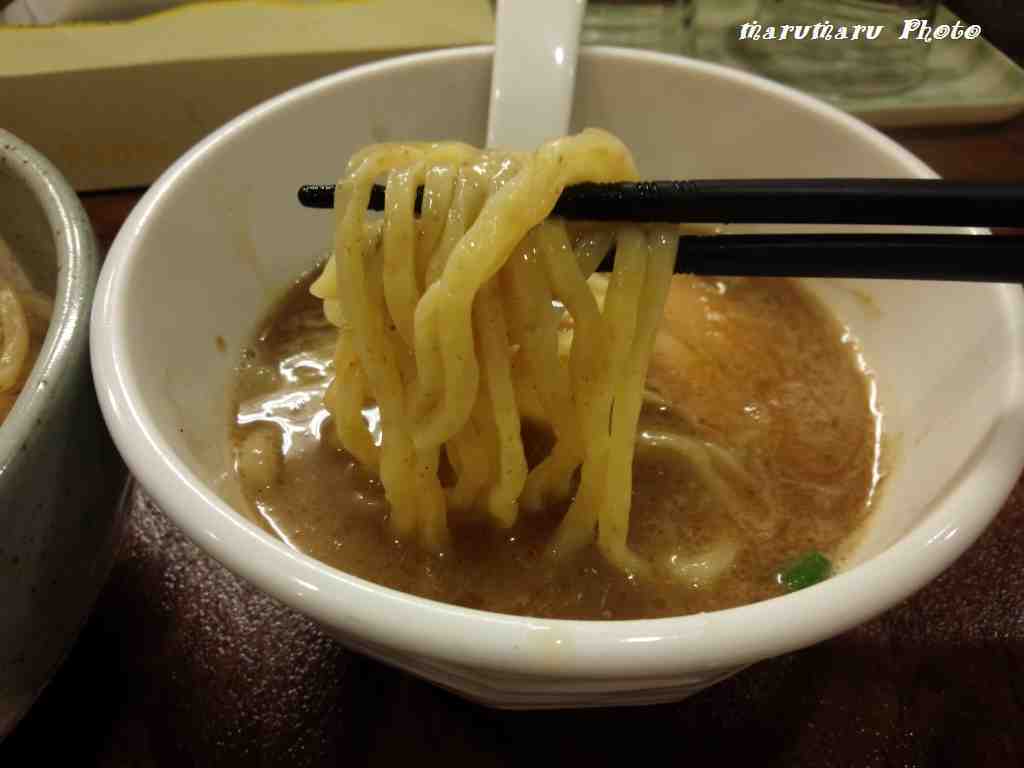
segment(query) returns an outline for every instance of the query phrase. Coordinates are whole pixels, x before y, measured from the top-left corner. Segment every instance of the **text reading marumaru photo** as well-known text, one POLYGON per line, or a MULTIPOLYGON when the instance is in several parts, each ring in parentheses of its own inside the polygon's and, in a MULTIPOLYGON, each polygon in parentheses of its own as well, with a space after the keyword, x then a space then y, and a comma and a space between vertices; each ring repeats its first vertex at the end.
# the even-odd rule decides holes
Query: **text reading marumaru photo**
MULTIPOLYGON (((888 33, 886 25, 834 24, 827 20, 812 24, 761 25, 756 19, 739 25, 739 40, 875 40, 888 33)), ((928 43, 934 40, 952 39, 957 40, 961 39, 974 40, 981 36, 982 30, 979 25, 965 25, 959 19, 953 24, 933 25, 925 19, 906 19, 898 29, 893 30, 901 40, 917 40, 928 43)))

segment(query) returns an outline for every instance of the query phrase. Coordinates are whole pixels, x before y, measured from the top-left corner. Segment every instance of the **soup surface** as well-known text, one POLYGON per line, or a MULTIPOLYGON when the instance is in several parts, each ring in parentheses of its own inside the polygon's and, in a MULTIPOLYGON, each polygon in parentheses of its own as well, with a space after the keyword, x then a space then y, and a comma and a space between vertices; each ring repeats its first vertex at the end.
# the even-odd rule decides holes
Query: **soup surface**
MULTIPOLYGON (((240 478, 254 518, 289 545, 339 569, 398 590, 459 605, 512 614, 579 619, 654 618, 727 608, 783 594, 779 572, 810 551, 836 559, 869 513, 880 476, 881 420, 874 407, 873 386, 852 338, 802 286, 789 280, 674 278, 648 374, 648 397, 641 416, 635 464, 629 543, 634 552, 664 565, 653 577, 637 578, 608 565, 594 547, 574 559, 554 561, 544 556, 545 547, 567 505, 525 516, 510 530, 454 516, 452 548, 439 557, 394 537, 387 524, 388 509, 380 482, 337 446, 322 397, 334 375, 332 359, 337 330, 324 320, 322 303, 308 293, 312 275, 298 282, 269 316, 239 365, 237 411, 232 433, 240 478)), ((527 450, 543 456, 551 438, 526 427, 527 450)), ((371 404, 363 413, 372 428, 377 414, 371 404)))

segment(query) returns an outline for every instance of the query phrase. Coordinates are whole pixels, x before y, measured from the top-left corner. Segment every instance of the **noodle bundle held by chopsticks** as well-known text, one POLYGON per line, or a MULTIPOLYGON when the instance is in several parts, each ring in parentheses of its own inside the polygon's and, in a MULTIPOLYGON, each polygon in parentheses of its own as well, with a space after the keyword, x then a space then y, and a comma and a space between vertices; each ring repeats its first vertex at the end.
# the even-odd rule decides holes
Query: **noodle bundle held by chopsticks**
POLYGON ((484 151, 459 143, 381 144, 353 155, 337 188, 334 254, 310 290, 323 301, 326 316, 338 329, 334 381, 326 399, 342 447, 379 475, 388 497, 392 530, 440 553, 449 546, 449 511, 484 516, 498 526, 511 527, 522 512, 535 512, 576 493, 549 546, 551 556, 568 556, 595 541, 608 561, 632 573, 649 567, 627 547, 634 442, 650 354, 665 302, 678 242, 676 228, 573 224, 547 218, 566 185, 636 180, 636 169, 626 146, 603 131, 591 130, 548 143, 533 153, 484 151), (540 423, 553 433, 552 449, 537 465, 528 468, 521 435, 523 419, 540 423), (616 253, 614 270, 602 295, 589 277, 612 246, 616 253), (386 182, 385 210, 379 217, 366 212, 371 189, 379 179, 386 182), (361 414, 368 401, 379 406, 381 438, 376 444, 361 414), (414 215, 416 188, 424 187, 421 216, 414 215), (442 484, 441 463, 451 467, 442 484))

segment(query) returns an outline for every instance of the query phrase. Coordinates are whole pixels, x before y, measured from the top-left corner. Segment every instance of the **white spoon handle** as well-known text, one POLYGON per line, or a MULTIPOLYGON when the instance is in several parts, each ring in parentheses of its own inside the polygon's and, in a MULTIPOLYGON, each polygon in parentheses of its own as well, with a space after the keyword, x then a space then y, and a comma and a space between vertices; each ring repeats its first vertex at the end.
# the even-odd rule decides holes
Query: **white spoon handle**
POLYGON ((518 150, 531 150, 546 141, 568 133, 582 20, 587 0, 497 0, 496 46, 492 74, 491 98, 486 142, 488 147, 518 150))

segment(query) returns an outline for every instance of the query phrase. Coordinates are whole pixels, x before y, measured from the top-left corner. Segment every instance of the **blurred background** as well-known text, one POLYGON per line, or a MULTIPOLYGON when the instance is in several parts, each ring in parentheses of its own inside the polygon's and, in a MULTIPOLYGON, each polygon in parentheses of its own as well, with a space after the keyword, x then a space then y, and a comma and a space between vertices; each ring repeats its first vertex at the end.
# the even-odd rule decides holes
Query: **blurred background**
MULTIPOLYGON (((184 2, 180 0, 0 0, 0 110, 5 128, 33 143, 59 166, 79 192, 144 187, 188 147, 238 113, 293 86, 343 68, 419 50, 493 41, 493 0, 436 0, 428 4, 397 0, 236 0, 184 2)), ((623 44, 688 55, 761 73, 815 94, 881 128, 966 127, 1004 122, 1024 110, 1024 4, 1011 0, 922 0, 590 0, 584 28, 584 43, 623 44), (756 19, 765 24, 830 19, 837 24, 886 23, 886 35, 872 42, 739 41, 738 25, 756 19), (900 19, 921 15, 939 23, 979 24, 984 36, 977 40, 899 41, 900 19)))

